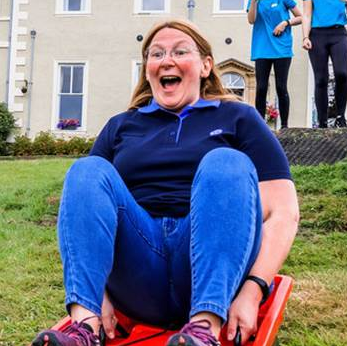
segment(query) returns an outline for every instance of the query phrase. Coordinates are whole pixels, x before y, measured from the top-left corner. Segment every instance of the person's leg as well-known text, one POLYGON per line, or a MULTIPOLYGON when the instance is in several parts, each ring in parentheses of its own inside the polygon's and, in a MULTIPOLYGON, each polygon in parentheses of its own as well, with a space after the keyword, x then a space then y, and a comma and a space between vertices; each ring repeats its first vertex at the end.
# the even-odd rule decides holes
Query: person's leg
POLYGON ((266 100, 268 87, 268 83, 271 69, 273 61, 272 59, 258 59, 255 61, 256 83, 256 103, 255 101, 256 108, 262 117, 265 118, 266 108, 266 100))
POLYGON ((309 52, 309 56, 313 70, 314 74, 315 82, 315 101, 318 115, 319 125, 320 128, 326 128, 327 124, 328 98, 328 89, 327 91, 329 75, 328 68, 328 63, 329 53, 327 45, 327 36, 323 34, 312 29, 310 37, 312 44, 312 48, 309 52))
POLYGON ((335 79, 335 96, 338 120, 342 126, 346 126, 345 115, 346 106, 347 98, 347 36, 345 27, 340 29, 336 29, 339 31, 332 38, 331 36, 332 43, 330 47, 330 53, 334 71, 335 79))
POLYGON ((262 216, 256 169, 250 159, 244 154, 236 150, 227 148, 220 148, 211 151, 205 155, 200 163, 193 182, 191 202, 191 256, 192 278, 192 298, 191 317, 202 311, 209 311, 216 314, 226 321, 229 307, 242 281, 247 274, 255 260, 260 247, 261 239, 262 216))
MULTIPOLYGON (((79 323, 83 321, 92 327, 94 332, 98 334, 99 320, 105 287, 114 266, 120 256, 128 256, 129 262, 136 258, 136 262, 129 266, 132 275, 136 280, 137 276, 134 267, 138 269, 144 267, 138 264, 151 263, 147 267, 149 272, 157 278, 156 282, 159 291, 164 290, 166 281, 166 263, 162 250, 162 238, 160 226, 150 215, 137 204, 113 166, 103 158, 93 156, 78 160, 70 169, 66 176, 61 202, 58 224, 59 241, 64 273, 64 282, 66 293, 66 304, 73 322, 79 323), (132 240, 132 244, 126 250, 114 256, 115 244, 124 237, 127 233, 132 240), (127 219, 126 224, 122 219, 127 219)), ((64 335, 54 333, 51 337, 61 339, 61 343, 52 343, 47 345, 68 345, 64 335)), ((42 332, 33 345, 40 345, 41 340, 52 335, 42 332)), ((131 290, 128 297, 129 302, 133 299, 131 290)), ((140 284, 137 290, 142 290, 140 284)))
POLYGON ((288 127, 288 120, 289 114, 290 100, 288 92, 287 85, 289 70, 291 62, 291 58, 283 58, 279 59, 274 59, 274 70, 275 74, 276 90, 278 98, 279 108, 281 123, 281 128, 285 128, 288 127))
POLYGON ((254 165, 246 155, 238 151, 227 148, 220 148, 211 151, 205 155, 199 165, 192 185, 191 208, 191 230, 189 239, 189 230, 180 243, 173 247, 172 256, 172 267, 173 283, 177 297, 177 301, 184 306, 184 311, 190 299, 190 317, 191 321, 206 319, 211 323, 211 329, 217 337, 220 330, 222 321, 226 322, 229 307, 239 288, 254 262, 258 253, 261 241, 262 214, 258 186, 258 179, 254 165), (189 260, 188 253, 190 253, 191 272, 186 264, 189 260), (191 298, 186 296, 191 292, 191 298), (191 276, 191 280, 186 278, 191 276))

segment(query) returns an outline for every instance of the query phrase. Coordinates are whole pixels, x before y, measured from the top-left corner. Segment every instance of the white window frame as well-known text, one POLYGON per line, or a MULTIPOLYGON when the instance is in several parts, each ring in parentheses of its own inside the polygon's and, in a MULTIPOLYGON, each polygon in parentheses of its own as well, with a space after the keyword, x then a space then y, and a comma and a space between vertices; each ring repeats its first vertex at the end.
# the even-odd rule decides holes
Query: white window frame
POLYGON ((246 14, 247 10, 247 8, 248 0, 243 0, 244 2, 244 4, 243 9, 239 10, 233 10, 235 11, 229 10, 220 10, 220 0, 214 0, 213 7, 213 13, 218 15, 222 15, 239 14, 246 14))
POLYGON ((146 10, 142 10, 142 5, 144 0, 134 0, 134 13, 137 14, 155 14, 153 15, 160 14, 166 14, 170 13, 170 0, 164 0, 164 10, 154 10, 150 11, 146 10))
POLYGON ((233 89, 237 90, 237 89, 241 90, 245 90, 246 88, 246 84, 245 79, 240 73, 236 72, 230 72, 232 71, 223 73, 221 77, 223 81, 223 76, 230 75, 239 76, 241 79, 243 83, 243 86, 241 87, 234 86, 230 85, 226 86, 223 85, 223 87, 229 89, 233 89))
POLYGON ((131 77, 131 92, 133 92, 138 82, 140 77, 140 73, 141 69, 142 61, 137 59, 133 59, 131 62, 131 72, 132 70, 131 77))
POLYGON ((64 0, 56 0, 56 5, 55 14, 60 15, 72 16, 87 15, 91 14, 91 0, 83 0, 85 5, 85 9, 84 10, 76 11, 65 11, 64 8, 64 0))
POLYGON ((88 84, 89 66, 88 61, 80 60, 55 60, 54 63, 53 87, 52 104, 51 129, 52 132, 57 133, 83 133, 87 131, 87 114, 88 84), (74 130, 63 130, 56 127, 59 121, 59 110, 60 106, 59 102, 60 84, 60 65, 84 65, 83 82, 83 96, 82 107, 81 126, 74 130))

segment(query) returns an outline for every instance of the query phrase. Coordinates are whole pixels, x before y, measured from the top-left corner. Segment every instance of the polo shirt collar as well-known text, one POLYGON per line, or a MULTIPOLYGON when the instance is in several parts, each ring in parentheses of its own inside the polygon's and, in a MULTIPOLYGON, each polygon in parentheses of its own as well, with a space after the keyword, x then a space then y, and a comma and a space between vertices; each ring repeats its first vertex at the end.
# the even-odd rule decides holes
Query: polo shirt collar
MULTIPOLYGON (((203 108, 211 107, 218 108, 220 104, 221 100, 207 100, 200 98, 195 104, 186 106, 180 113, 182 113, 188 110, 188 109, 203 108)), ((149 105, 142 107, 138 109, 139 112, 147 114, 155 112, 158 110, 162 110, 169 113, 174 113, 162 107, 156 102, 154 98, 152 98, 151 102, 149 105)))

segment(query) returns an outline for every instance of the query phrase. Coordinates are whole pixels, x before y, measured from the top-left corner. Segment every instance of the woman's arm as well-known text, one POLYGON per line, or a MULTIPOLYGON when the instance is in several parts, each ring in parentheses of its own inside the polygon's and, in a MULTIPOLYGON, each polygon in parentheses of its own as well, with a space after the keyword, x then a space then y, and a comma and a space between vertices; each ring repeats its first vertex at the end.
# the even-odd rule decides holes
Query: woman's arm
POLYGON ((250 24, 254 24, 256 19, 257 13, 257 4, 259 0, 251 0, 251 4, 248 10, 248 16, 247 14, 248 21, 250 24))
POLYGON ((293 26, 294 26, 298 25, 302 23, 302 16, 301 12, 297 6, 296 6, 289 10, 292 12, 292 13, 294 17, 292 18, 287 21, 283 21, 277 25, 273 32, 274 35, 277 36, 281 35, 288 25, 293 26))
POLYGON ((308 0, 303 2, 303 18, 302 23, 303 43, 303 48, 307 50, 309 50, 312 48, 312 44, 309 38, 310 31, 311 31, 312 11, 312 0, 308 0))
POLYGON ((263 214, 263 236, 262 245, 257 259, 249 274, 262 277, 269 285, 278 272, 287 256, 294 240, 297 230, 299 219, 299 210, 296 192, 294 184, 291 180, 283 179, 267 181, 259 183, 263 214))
MULTIPOLYGON (((299 220, 299 210, 296 192, 293 182, 286 179, 275 180, 260 182, 259 186, 263 211, 263 236, 261 248, 256 261, 248 274, 260 277, 270 284, 281 267, 289 252, 296 234, 299 220)), ((259 304, 262 298, 262 293, 259 286, 254 281, 246 280, 238 295, 232 304, 229 313, 229 319, 228 332, 231 340, 235 335, 237 326, 240 326, 243 342, 247 341, 249 337, 255 333, 257 329, 257 317, 259 304)))
POLYGON ((300 25, 302 22, 302 14, 300 10, 297 6, 296 6, 289 10, 292 12, 293 16, 294 17, 289 20, 291 26, 293 26, 300 25))

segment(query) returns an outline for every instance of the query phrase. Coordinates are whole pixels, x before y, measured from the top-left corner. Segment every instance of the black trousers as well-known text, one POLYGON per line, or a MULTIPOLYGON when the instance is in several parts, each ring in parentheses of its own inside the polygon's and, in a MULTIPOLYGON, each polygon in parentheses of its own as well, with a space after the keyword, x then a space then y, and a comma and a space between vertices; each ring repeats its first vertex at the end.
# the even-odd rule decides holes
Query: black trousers
POLYGON ((344 116, 346 107, 347 97, 347 33, 344 27, 337 26, 326 28, 312 28, 310 34, 310 39, 312 43, 312 48, 309 52, 309 57, 313 68, 315 83, 315 101, 318 115, 319 127, 327 127, 328 111, 328 90, 329 74, 328 65, 330 56, 333 65, 333 69, 335 77, 335 95, 337 114, 344 116))
POLYGON ((274 65, 276 89, 278 100, 281 123, 281 127, 288 127, 288 122, 290 101, 287 86, 289 69, 291 62, 291 58, 279 58, 275 59, 258 59, 255 61, 256 79, 256 108, 263 118, 265 118, 266 106, 266 99, 268 88, 268 83, 271 69, 274 65))

